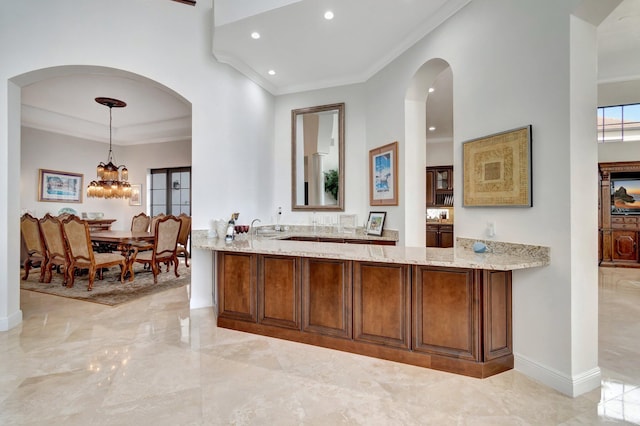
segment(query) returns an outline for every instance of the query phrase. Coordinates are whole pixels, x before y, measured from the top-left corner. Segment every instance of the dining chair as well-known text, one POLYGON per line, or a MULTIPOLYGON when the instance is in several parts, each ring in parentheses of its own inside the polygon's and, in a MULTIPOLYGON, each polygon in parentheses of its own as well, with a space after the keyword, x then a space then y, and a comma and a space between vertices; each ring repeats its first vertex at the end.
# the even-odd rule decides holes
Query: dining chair
POLYGON ((122 254, 116 253, 94 253, 91 241, 88 223, 73 215, 62 221, 63 232, 69 248, 69 260, 70 264, 68 269, 67 288, 74 287, 75 269, 89 269, 89 278, 88 291, 92 290, 96 273, 96 271, 102 280, 102 268, 107 268, 118 265, 121 269, 120 278, 120 282, 124 282, 124 276, 126 269, 126 259, 122 254))
POLYGON ((26 212, 21 218, 21 222, 20 226, 22 239, 22 243, 25 249, 25 258, 23 263, 24 273, 22 280, 27 280, 31 267, 36 268, 38 263, 40 266, 40 275, 39 282, 43 282, 44 278, 44 267, 47 261, 46 252, 37 219, 26 212))
POLYGON ((147 232, 150 226, 151 218, 143 212, 142 212, 137 215, 133 216, 131 224, 131 232, 147 232))
POLYGON ((182 212, 178 217, 182 222, 178 238, 177 247, 177 254, 183 253, 185 258, 185 266, 189 268, 188 258, 190 257, 190 253, 188 251, 188 244, 191 228, 191 217, 182 212))
POLYGON ((52 271, 54 264, 57 268, 59 273, 61 266, 63 269, 63 285, 67 285, 67 277, 69 266, 69 259, 67 245, 65 241, 63 232, 62 225, 59 219, 47 213, 44 217, 39 220, 39 224, 48 260, 44 268, 44 282, 50 283, 52 279, 52 271))
POLYGON ((160 271, 159 263, 167 263, 167 265, 174 263, 175 267, 174 272, 176 277, 179 277, 178 271, 177 246, 178 237, 180 233, 180 229, 182 225, 182 221, 173 215, 169 215, 158 219, 155 224, 154 234, 155 236, 152 250, 139 252, 136 250, 132 256, 134 262, 141 263, 145 265, 149 264, 154 276, 154 283, 157 283, 157 276, 160 271))
POLYGON ((165 216, 165 214, 164 213, 160 213, 156 215, 151 217, 150 230, 152 233, 155 229, 155 225, 157 221, 161 218, 165 216))

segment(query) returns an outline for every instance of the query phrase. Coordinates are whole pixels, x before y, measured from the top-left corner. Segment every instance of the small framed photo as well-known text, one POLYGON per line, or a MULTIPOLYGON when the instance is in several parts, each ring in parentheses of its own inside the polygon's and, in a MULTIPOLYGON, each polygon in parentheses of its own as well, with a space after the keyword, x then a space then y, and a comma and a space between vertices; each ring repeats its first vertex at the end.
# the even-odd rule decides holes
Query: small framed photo
POLYGON ((83 183, 83 174, 43 169, 39 169, 38 194, 38 201, 77 203, 82 203, 82 198, 84 190, 83 183))
POLYGON ((382 235, 384 223, 386 215, 386 212, 370 212, 369 217, 367 222, 366 233, 369 235, 375 235, 380 236, 382 235))
POLYGON ((131 187, 131 197, 129 201, 129 205, 134 206, 140 206, 142 202, 142 184, 132 184, 131 187))

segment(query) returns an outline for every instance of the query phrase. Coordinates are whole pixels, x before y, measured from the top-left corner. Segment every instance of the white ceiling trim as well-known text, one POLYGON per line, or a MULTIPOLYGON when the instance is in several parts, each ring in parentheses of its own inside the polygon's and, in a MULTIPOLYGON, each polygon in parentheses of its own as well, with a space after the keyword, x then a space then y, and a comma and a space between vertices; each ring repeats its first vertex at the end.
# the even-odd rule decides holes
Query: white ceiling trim
MULTIPOLYGON (((109 143, 109 130, 108 123, 102 124, 97 124, 91 121, 23 104, 21 110, 22 125, 30 128, 103 143, 109 143)), ((188 140, 191 140, 191 116, 186 116, 143 123, 138 123, 128 126, 112 127, 112 145, 117 146, 125 146, 188 140)))

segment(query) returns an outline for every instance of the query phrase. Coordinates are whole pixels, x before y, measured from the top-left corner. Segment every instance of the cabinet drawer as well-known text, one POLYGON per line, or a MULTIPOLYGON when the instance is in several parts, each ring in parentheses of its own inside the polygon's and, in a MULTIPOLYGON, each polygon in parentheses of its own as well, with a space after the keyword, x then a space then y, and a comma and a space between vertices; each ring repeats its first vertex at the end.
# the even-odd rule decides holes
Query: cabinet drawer
POLYGON ((611 227, 615 229, 635 230, 638 229, 638 224, 637 217, 619 216, 611 216, 611 227))
POLYGON ((637 217, 621 216, 612 216, 611 219, 611 223, 614 224, 637 224, 637 217))
POLYGON ((633 223, 613 223, 612 226, 612 228, 616 229, 620 229, 635 230, 638 228, 638 225, 633 223))

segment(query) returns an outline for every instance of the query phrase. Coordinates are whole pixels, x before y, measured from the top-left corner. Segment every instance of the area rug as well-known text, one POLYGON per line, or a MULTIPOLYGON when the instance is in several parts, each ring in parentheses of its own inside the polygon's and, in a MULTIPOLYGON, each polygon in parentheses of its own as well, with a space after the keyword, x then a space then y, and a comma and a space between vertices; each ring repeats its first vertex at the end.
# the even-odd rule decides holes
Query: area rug
MULTIPOLYGON (((124 283, 119 282, 119 268, 115 267, 104 271, 102 281, 96 277, 92 291, 87 291, 88 279, 87 274, 76 276, 73 288, 67 288, 62 285, 62 275, 54 271, 51 283, 38 283, 40 269, 32 269, 27 280, 20 279, 21 289, 107 305, 114 306, 156 293, 190 284, 190 269, 185 266, 183 260, 177 269, 180 276, 176 278, 172 267, 168 273, 164 265, 161 273, 158 274, 158 284, 153 284, 153 275, 150 270, 144 270, 142 265, 134 265, 134 280, 130 282, 126 277, 124 283)), ((22 269, 19 276, 22 277, 22 269)))

